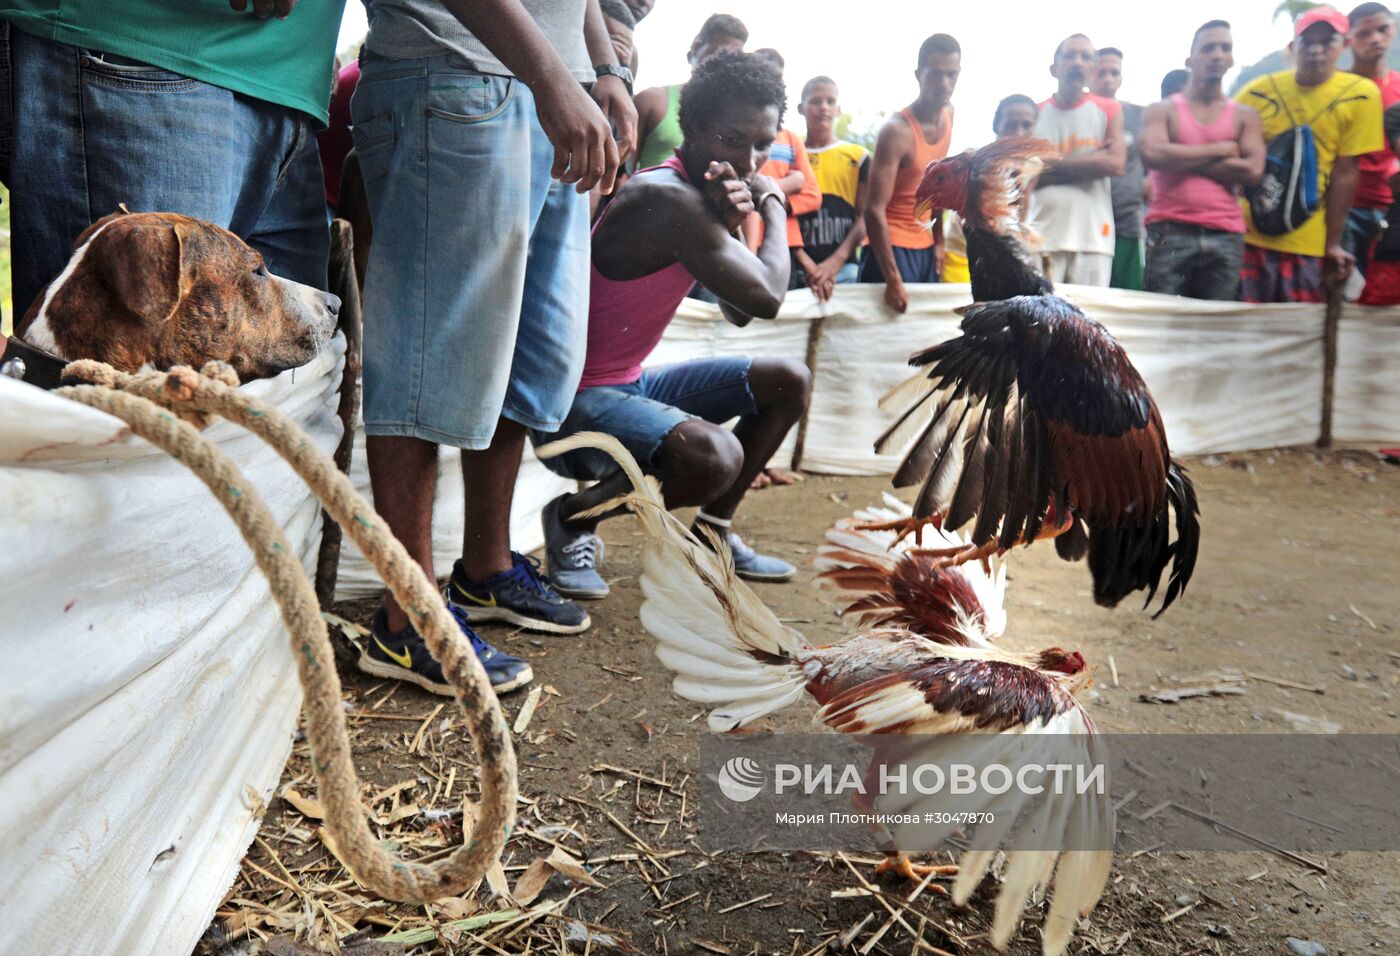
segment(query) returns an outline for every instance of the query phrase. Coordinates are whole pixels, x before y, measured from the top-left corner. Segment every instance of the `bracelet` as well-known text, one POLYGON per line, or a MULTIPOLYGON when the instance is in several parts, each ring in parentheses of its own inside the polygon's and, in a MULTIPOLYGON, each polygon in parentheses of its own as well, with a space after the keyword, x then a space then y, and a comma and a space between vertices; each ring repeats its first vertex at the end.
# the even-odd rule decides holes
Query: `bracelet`
POLYGON ((760 196, 755 206, 755 210, 761 210, 763 202, 771 197, 779 200, 780 207, 786 212, 786 198, 782 192, 777 190, 769 190, 760 196))

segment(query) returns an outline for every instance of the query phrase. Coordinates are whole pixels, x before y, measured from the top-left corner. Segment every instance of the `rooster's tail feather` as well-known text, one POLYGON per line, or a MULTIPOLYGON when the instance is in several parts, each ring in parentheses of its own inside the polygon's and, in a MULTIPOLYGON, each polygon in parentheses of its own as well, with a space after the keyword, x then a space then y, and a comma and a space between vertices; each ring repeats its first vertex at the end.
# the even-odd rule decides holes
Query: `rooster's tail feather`
POLYGON ((785 706, 804 693, 806 679, 802 674, 800 657, 807 646, 800 634, 783 624, 735 573, 730 553, 718 537, 703 543, 667 510, 658 482, 645 474, 624 446, 610 435, 584 432, 539 448, 536 453, 542 460, 579 448, 597 448, 613 457, 632 482, 633 490, 606 508, 624 504, 637 515, 646 537, 640 582, 645 598, 640 615, 643 626, 656 639, 658 659, 676 674, 672 687, 681 697, 717 707, 709 716, 710 728, 719 731, 731 730, 785 706))

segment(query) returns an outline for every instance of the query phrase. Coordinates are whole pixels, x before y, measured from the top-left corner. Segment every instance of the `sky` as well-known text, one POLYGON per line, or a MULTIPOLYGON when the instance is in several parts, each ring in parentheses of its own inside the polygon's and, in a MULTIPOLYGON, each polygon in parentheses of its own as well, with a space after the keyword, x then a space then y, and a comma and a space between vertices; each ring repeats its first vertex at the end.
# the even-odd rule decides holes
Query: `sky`
MULTIPOLYGON (((1047 71, 1057 42, 1066 35, 1083 31, 1098 46, 1114 46, 1124 50, 1124 82, 1118 98, 1145 104, 1158 100, 1162 75, 1182 65, 1195 28, 1209 19, 1222 18, 1233 23, 1237 70, 1286 45, 1292 32, 1285 18, 1271 19, 1278 0, 1170 0, 1148 6, 1113 0, 1085 0, 1051 5, 1043 0, 958 0, 952 3, 899 0, 810 0, 806 3, 728 2, 713 6, 681 0, 658 0, 653 11, 639 26, 636 39, 640 54, 637 89, 683 81, 690 75, 685 55, 699 26, 712 11, 737 14, 750 29, 749 48, 773 47, 785 55, 790 105, 783 123, 801 133, 803 126, 795 104, 805 79, 826 73, 838 81, 844 110, 852 114, 854 130, 876 125, 880 113, 904 108, 918 94, 913 74, 919 43, 931 33, 952 33, 963 47, 962 72, 954 99, 953 151, 978 146, 992 139, 991 120, 997 102, 1006 95, 1023 92, 1039 101, 1054 93, 1054 81, 1047 71)), ((364 35, 364 12, 359 2, 349 0, 340 50, 364 35)))

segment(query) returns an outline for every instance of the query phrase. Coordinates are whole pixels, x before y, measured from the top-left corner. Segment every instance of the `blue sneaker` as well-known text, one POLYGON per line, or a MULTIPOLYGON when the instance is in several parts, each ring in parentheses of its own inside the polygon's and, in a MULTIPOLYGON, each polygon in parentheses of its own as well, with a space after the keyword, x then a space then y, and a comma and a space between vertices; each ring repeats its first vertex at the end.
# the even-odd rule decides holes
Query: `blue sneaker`
POLYGON ((501 621, 531 630, 557 634, 576 634, 584 631, 592 625, 588 614, 579 606, 565 599, 539 570, 540 563, 537 559, 512 552, 512 570, 496 573, 484 582, 469 582, 462 572, 460 562, 455 564, 446 593, 449 605, 462 611, 471 622, 501 621))
POLYGON ((742 540, 739 535, 731 531, 725 534, 725 539, 732 553, 735 570, 738 577, 748 580, 766 582, 782 582, 790 580, 796 573, 795 566, 777 557, 759 554, 742 540))
POLYGON ((570 598, 599 599, 607 596, 610 589, 597 570, 602 564, 604 553, 604 542, 595 532, 577 532, 566 527, 559 518, 559 509, 566 494, 549 502, 542 511, 542 523, 545 537, 549 579, 558 592, 570 598))
MULTIPOLYGON (((441 666, 430 654, 423 639, 411 625, 393 634, 389 633, 386 614, 382 606, 373 616, 370 638, 360 647, 359 670, 374 676, 409 681, 433 693, 445 696, 454 696, 454 690, 445 677, 441 666)), ((469 640, 495 691, 500 694, 519 689, 534 680, 530 664, 493 647, 477 635, 461 612, 449 605, 449 609, 465 637, 469 640)))

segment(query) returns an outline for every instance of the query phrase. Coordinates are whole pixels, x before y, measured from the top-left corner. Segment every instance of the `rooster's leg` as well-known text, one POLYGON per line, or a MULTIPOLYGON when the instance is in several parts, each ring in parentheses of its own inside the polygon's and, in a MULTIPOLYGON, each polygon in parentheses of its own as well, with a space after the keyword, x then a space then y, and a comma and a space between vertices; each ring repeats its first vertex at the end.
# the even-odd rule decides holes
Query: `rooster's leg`
POLYGON ((911 537, 917 541, 924 526, 931 526, 936 529, 941 528, 942 515, 932 515, 924 518, 910 517, 902 518, 879 522, 856 522, 851 525, 852 530, 865 531, 893 531, 897 534, 892 544, 897 544, 906 537, 911 537))
POLYGON ((993 540, 982 545, 970 544, 958 547, 934 549, 914 548, 907 553, 916 556, 934 558, 933 567, 941 568, 954 567, 972 561, 981 561, 985 564, 993 557, 1003 552, 997 541, 993 540))
MULTIPOLYGON (((931 875, 952 875, 958 872, 958 866, 932 866, 913 864, 905 853, 897 848, 894 838, 884 823, 877 820, 868 823, 877 844, 886 855, 886 859, 875 870, 876 876, 892 871, 911 881, 918 883, 931 875)), ((865 773, 863 789, 851 795, 851 804, 864 814, 873 814, 876 808, 877 776, 885 764, 885 757, 878 754, 865 773)), ((931 883, 928 888, 947 895, 947 889, 931 883)))
MULTIPOLYGON (((897 851, 888 854, 885 860, 877 866, 875 873, 876 877, 888 872, 894 872, 912 882, 921 882, 928 876, 943 876, 956 875, 959 869, 957 865, 928 865, 912 863, 906 854, 897 851)), ((947 889, 939 885, 930 883, 929 889, 947 895, 947 889)))

